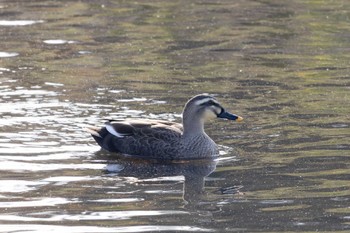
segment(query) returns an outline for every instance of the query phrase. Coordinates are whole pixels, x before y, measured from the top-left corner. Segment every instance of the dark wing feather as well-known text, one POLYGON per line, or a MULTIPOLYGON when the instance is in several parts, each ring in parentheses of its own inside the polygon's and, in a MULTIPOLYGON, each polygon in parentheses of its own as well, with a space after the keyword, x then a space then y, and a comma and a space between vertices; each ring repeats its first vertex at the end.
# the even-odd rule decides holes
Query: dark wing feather
POLYGON ((133 133, 134 127, 133 127, 129 124, 122 122, 118 123, 110 123, 110 124, 115 130, 116 131, 123 135, 132 135, 133 133))
POLYGON ((179 144, 183 129, 181 124, 166 121, 148 120, 131 120, 127 121, 122 121, 108 122, 105 127, 100 128, 97 132, 99 136, 92 134, 92 135, 101 147, 112 152, 119 152, 133 155, 150 156, 162 154, 166 154, 168 156, 175 155, 178 150, 179 144))

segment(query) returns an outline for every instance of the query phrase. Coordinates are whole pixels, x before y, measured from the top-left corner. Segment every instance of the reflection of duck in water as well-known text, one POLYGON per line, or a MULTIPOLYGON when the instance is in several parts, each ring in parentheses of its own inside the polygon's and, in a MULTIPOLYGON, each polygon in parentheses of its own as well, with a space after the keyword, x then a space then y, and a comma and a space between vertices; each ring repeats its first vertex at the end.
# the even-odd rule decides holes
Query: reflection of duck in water
POLYGON ((220 105, 214 97, 202 94, 194 97, 187 102, 183 111, 183 117, 182 124, 159 120, 136 120, 114 121, 108 122, 105 127, 100 128, 90 127, 87 129, 99 145, 106 150, 112 152, 119 152, 131 155, 149 157, 163 159, 192 159, 216 157, 218 154, 217 144, 204 132, 204 123, 207 119, 214 118, 225 118, 231 120, 241 121, 243 118, 228 112, 220 105))
POLYGON ((124 159, 110 160, 106 168, 108 173, 114 173, 120 177, 134 177, 140 179, 145 179, 175 176, 184 176, 184 188, 183 199, 189 203, 195 203, 201 200, 199 197, 203 191, 205 177, 212 173, 216 167, 217 161, 212 159, 192 160, 183 160, 176 162, 168 162, 151 160, 128 158, 122 158, 124 159))

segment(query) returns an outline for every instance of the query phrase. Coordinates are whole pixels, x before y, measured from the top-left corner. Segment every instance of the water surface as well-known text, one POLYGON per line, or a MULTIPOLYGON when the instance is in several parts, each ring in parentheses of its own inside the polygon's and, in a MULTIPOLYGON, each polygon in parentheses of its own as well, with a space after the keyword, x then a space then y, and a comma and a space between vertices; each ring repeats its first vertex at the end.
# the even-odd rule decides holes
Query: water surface
POLYGON ((349 138, 350 134, 349 23, 350 2, 344 1, 253 1, 98 1, 43 1, 1 1, 0 6, 0 132, 0 232, 7 232, 280 232, 349 231, 350 225, 349 138), (103 125, 104 119, 147 118, 180 121, 182 108, 187 99, 198 93, 209 93, 215 95, 227 109, 244 117, 246 122, 239 124, 218 120, 208 123, 205 130, 220 145, 221 157, 214 161, 186 161, 174 163, 128 159, 102 151, 82 128, 87 125, 103 125))

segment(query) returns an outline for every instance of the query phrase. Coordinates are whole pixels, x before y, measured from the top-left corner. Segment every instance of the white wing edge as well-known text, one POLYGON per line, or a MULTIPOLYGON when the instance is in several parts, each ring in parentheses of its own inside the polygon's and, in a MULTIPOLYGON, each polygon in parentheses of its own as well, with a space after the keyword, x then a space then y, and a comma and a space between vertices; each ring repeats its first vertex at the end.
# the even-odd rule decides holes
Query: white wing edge
POLYGON ((113 135, 120 138, 122 138, 126 135, 120 133, 116 131, 114 127, 109 123, 106 123, 105 126, 108 132, 113 135))

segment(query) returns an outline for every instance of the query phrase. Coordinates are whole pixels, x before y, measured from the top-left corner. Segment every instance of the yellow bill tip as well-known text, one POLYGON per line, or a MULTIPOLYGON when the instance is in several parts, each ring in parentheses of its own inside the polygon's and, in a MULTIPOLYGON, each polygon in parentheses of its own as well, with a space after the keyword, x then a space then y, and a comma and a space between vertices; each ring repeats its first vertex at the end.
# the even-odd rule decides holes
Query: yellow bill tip
POLYGON ((238 117, 236 120, 238 122, 242 122, 244 118, 239 116, 238 117))

